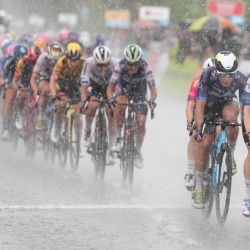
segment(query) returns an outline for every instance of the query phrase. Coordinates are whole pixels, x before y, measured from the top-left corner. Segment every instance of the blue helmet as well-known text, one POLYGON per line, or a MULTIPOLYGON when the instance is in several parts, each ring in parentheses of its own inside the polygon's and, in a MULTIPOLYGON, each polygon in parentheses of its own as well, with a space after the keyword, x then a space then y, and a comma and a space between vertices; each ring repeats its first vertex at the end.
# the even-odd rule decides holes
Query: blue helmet
POLYGON ((14 58, 18 59, 22 57, 23 57, 28 54, 28 50, 26 46, 22 44, 17 44, 14 49, 14 53, 13 54, 14 58))

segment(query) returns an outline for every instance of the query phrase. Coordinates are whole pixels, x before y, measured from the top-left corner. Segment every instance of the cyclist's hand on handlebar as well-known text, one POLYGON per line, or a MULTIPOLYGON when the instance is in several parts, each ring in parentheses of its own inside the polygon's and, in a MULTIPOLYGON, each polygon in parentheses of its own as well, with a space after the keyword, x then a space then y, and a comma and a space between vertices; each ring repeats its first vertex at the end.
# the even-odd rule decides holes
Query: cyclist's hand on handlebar
POLYGON ((151 109, 157 108, 155 107, 157 106, 155 100, 151 99, 148 101, 148 104, 150 108, 151 109))
POLYGON ((81 101, 79 104, 79 110, 81 114, 84 114, 85 113, 86 105, 87 101, 81 101))
POLYGON ((187 130, 190 132, 192 132, 193 128, 193 122, 188 122, 187 125, 187 130))
POLYGON ((195 132, 195 138, 197 142, 201 142, 203 139, 203 135, 201 130, 199 129, 198 128, 195 132))
POLYGON ((112 98, 108 100, 108 106, 111 108, 115 108, 117 105, 117 100, 116 102, 115 98, 112 98))

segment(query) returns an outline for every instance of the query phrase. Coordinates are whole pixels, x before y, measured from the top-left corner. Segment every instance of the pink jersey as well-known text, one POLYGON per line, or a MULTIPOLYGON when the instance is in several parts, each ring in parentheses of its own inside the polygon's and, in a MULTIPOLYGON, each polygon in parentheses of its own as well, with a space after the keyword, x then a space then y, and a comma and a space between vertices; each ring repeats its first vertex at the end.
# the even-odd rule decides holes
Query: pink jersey
POLYGON ((188 100, 186 101, 191 102, 195 102, 195 100, 198 94, 198 89, 200 77, 202 75, 198 74, 197 74, 192 81, 191 84, 188 95, 188 100))

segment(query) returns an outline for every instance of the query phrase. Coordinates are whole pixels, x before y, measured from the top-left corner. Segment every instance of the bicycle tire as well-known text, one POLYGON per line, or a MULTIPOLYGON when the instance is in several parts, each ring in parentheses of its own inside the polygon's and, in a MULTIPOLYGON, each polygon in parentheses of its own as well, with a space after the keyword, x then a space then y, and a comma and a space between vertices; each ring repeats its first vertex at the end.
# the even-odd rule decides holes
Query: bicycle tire
POLYGON ((97 117, 95 132, 94 154, 95 177, 100 179, 103 180, 105 176, 106 164, 107 143, 107 128, 106 121, 104 113, 100 112, 97 117))
POLYGON ((213 172, 213 168, 212 167, 214 163, 214 158, 211 156, 210 155, 207 165, 207 169, 205 172, 205 176, 203 182, 204 192, 204 202, 205 208, 204 206, 203 214, 205 218, 209 218, 210 217, 214 202, 215 198, 215 197, 214 193, 211 193, 211 184, 212 186, 211 179, 212 181, 211 173, 213 172), (204 184, 205 182, 206 184, 205 186, 204 184))
POLYGON ((135 136, 134 133, 135 131, 132 126, 136 124, 130 124, 132 125, 125 124, 124 131, 124 145, 123 162, 124 160, 122 171, 123 184, 126 184, 127 181, 129 185, 132 186, 134 177, 134 170, 135 158, 134 160, 135 154, 135 139, 134 141, 135 136), (129 132, 127 131, 130 130, 129 132))
POLYGON ((220 164, 219 181, 216 193, 216 214, 217 220, 220 224, 224 224, 227 218, 228 213, 229 209, 231 195, 232 173, 232 159, 231 150, 228 144, 223 144, 221 147, 220 164), (223 199, 223 190, 225 190, 225 199, 223 199))
POLYGON ((67 120, 66 122, 64 118, 62 121, 61 128, 61 130, 63 129, 64 132, 61 134, 62 130, 60 133, 59 145, 55 145, 55 147, 58 147, 58 155, 59 163, 60 167, 65 168, 66 164, 67 164, 68 156, 68 144, 66 138, 65 132, 67 128, 67 120))
POLYGON ((73 170, 77 170, 78 168, 79 159, 80 155, 80 133, 79 124, 79 120, 77 116, 74 116, 72 120, 72 128, 71 132, 72 134, 71 138, 72 138, 71 144, 69 148, 69 152, 70 158, 71 167, 73 170))

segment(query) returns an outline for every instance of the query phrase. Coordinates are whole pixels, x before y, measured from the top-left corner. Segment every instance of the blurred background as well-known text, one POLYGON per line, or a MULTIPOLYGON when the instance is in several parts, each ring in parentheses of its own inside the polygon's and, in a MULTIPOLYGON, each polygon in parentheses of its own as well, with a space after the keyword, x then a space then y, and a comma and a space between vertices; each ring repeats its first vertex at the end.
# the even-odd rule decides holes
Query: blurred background
POLYGON ((209 0, 142 0, 138 1, 130 0, 121 0, 117 1, 111 0, 93 1, 79 0, 1 0, 0 5, 0 36, 7 33, 19 38, 26 34, 30 35, 36 42, 42 46, 49 41, 57 39, 65 43, 71 40, 78 40, 84 45, 86 56, 91 55, 91 51, 96 45, 105 43, 111 47, 113 55, 120 57, 126 44, 133 42, 137 43, 143 48, 144 56, 150 63, 154 71, 160 69, 162 76, 159 80, 166 86, 178 93, 185 93, 188 86, 195 72, 200 69, 203 62, 207 57, 213 56, 220 50, 228 49, 235 53, 241 60, 240 68, 244 73, 248 73, 250 56, 250 1, 245 0, 231 1, 209 0))

